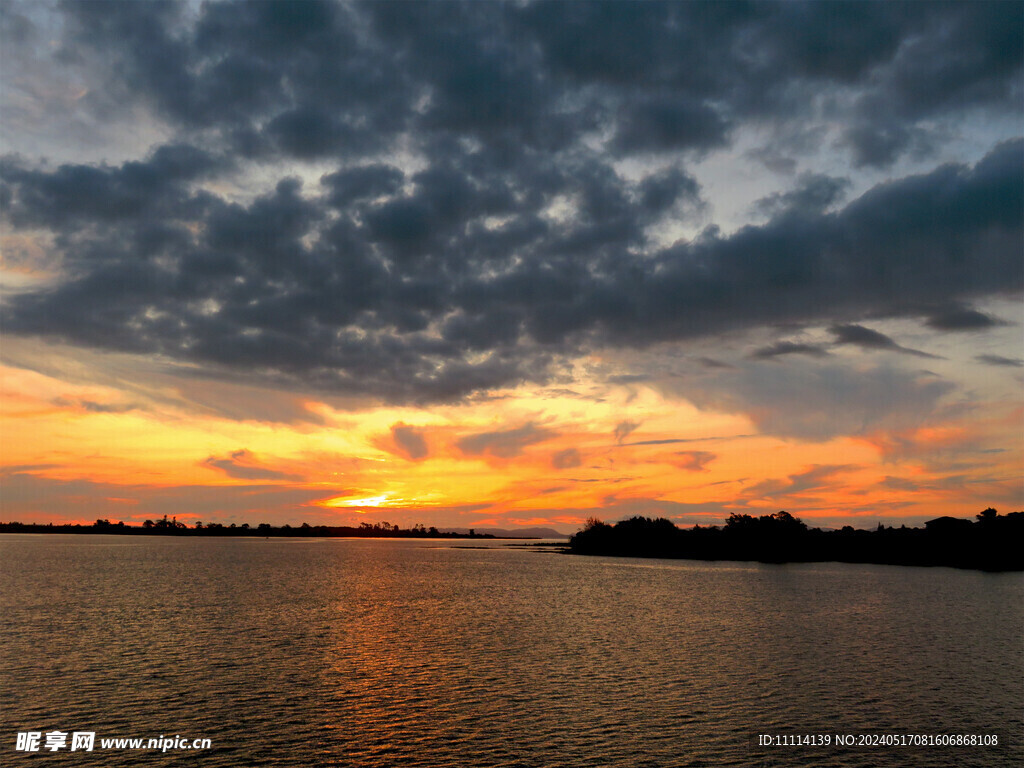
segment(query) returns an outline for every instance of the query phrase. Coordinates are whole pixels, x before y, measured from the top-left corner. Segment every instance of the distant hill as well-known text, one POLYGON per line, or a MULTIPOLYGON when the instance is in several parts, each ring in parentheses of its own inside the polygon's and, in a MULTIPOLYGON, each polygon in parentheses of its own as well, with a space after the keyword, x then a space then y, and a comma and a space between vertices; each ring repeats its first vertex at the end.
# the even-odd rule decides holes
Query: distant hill
MULTIPOLYGON (((569 539, 571 534, 566 534, 550 528, 532 527, 526 528, 506 529, 486 527, 473 528, 477 534, 485 534, 494 536, 498 538, 526 538, 559 539, 569 539)), ((466 535, 471 529, 467 528, 455 528, 443 527, 442 530, 466 535)))

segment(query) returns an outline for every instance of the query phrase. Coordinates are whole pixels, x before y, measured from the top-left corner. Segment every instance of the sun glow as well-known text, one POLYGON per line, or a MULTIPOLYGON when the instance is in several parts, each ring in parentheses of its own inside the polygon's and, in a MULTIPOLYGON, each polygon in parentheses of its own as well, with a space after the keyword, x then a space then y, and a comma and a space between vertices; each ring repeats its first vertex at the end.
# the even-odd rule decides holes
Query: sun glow
MULTIPOLYGON (((941 483, 933 464, 955 448, 982 450, 984 435, 1003 436, 1002 444, 1012 445, 1013 405, 993 406, 983 420, 977 407, 970 422, 949 418, 911 428, 807 442, 765 434, 744 413, 701 409, 652 385, 599 383, 578 369, 574 388, 522 387, 502 392, 502 398, 433 407, 429 411, 394 407, 340 409, 335 401, 276 399, 242 386, 223 384, 201 390, 202 402, 193 402, 187 378, 124 390, 109 378, 94 377, 103 383, 69 383, 44 373, 5 366, 0 401, 5 418, 5 513, 14 519, 51 522, 54 508, 75 509, 77 517, 109 517, 135 523, 188 507, 203 521, 353 524, 378 510, 403 527, 417 523, 470 527, 492 519, 500 527, 547 522, 569 532, 593 514, 616 520, 631 515, 668 516, 681 523, 717 524, 732 512, 787 510, 810 520, 880 514, 934 516, 961 510, 965 494, 941 483)), ((1005 492, 996 460, 1009 467, 1017 453, 986 453, 987 462, 978 471, 974 507, 1005 492)))
POLYGON ((341 499, 335 498, 324 502, 324 506, 335 507, 379 507, 386 506, 389 499, 387 494, 349 499, 341 499))

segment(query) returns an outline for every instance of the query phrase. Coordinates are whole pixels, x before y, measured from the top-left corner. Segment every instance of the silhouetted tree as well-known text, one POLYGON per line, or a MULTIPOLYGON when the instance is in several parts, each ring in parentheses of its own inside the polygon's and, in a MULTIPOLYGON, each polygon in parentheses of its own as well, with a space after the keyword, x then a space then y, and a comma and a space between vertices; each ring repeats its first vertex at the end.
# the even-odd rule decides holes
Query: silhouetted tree
POLYGON ((588 520, 587 526, 570 539, 570 551, 578 554, 744 560, 771 562, 830 561, 934 566, 938 565, 989 570, 1024 570, 1024 511, 1001 516, 992 508, 977 515, 977 524, 965 518, 942 517, 927 521, 924 528, 886 527, 880 524, 873 530, 860 530, 848 525, 837 531, 810 529, 800 520, 784 511, 758 517, 740 513, 731 514, 722 529, 694 527, 688 530, 679 529, 669 521, 635 517, 609 526, 596 519, 588 520))

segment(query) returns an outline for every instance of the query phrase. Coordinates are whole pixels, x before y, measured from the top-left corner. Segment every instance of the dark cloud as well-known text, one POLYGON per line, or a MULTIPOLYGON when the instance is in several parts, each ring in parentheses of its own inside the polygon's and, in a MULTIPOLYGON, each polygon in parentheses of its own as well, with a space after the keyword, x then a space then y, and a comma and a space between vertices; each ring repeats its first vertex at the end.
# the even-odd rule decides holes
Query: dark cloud
POLYGON ((421 430, 411 426, 400 423, 392 426, 391 433, 395 445, 403 454, 407 458, 414 461, 426 458, 429 454, 429 448, 421 430))
POLYGON ((881 333, 859 325, 834 325, 830 330, 836 337, 836 344, 851 344, 866 348, 876 349, 897 350, 902 349, 893 339, 881 333))
POLYGON ((674 464, 680 468, 688 471, 699 472, 707 471, 707 465, 718 457, 715 453, 704 451, 682 451, 674 453, 674 464))
POLYGON ((1008 358, 1003 356, 990 354, 984 354, 974 357, 978 361, 990 365, 1008 367, 1020 367, 1024 366, 1024 361, 1016 358, 1008 358))
POLYGON ((893 490, 911 492, 915 492, 921 489, 922 484, 903 478, 892 476, 886 476, 880 485, 886 488, 893 490))
POLYGON ((833 487, 835 476, 859 468, 854 465, 814 465, 808 470, 788 476, 785 480, 773 479, 767 479, 757 483, 744 490, 743 496, 751 499, 772 498, 780 496, 796 495, 815 490, 833 487))
MULTIPOLYGON (((386 149, 407 133, 470 136, 501 152, 564 150, 582 134, 606 135, 608 148, 622 154, 711 149, 729 144, 732 128, 745 119, 765 123, 796 118, 848 125, 845 140, 858 164, 877 165, 892 162, 927 133, 931 121, 969 108, 1010 115, 1019 105, 1024 22, 1020 3, 704 3, 459 3, 209 2, 190 13, 179 3, 97 2, 64 4, 65 32, 59 56, 89 71, 104 106, 119 101, 147 106, 181 129, 208 133, 251 155, 282 153, 304 159, 386 149), (839 98, 813 99, 822 90, 839 98)), ((34 32, 23 14, 5 14, 9 37, 22 40, 34 32)))
POLYGON ((850 186, 850 180, 818 174, 803 174, 797 181, 797 186, 792 191, 781 193, 774 193, 755 202, 754 209, 763 215, 774 216, 785 213, 802 214, 817 214, 841 201, 850 186))
POLYGON ((694 178, 678 168, 669 168, 646 177, 637 185, 636 194, 639 199, 640 208, 650 215, 662 213, 670 208, 678 202, 687 202, 699 206, 701 202, 699 185, 694 178))
POLYGON ((801 354, 816 357, 823 357, 829 354, 821 345, 786 341, 780 341, 769 346, 757 349, 749 356, 755 359, 772 359, 780 356, 792 354, 801 354))
POLYGON ((897 4, 897 13, 918 15, 917 20, 903 19, 915 26, 917 33, 904 38, 889 60, 876 69, 873 76, 875 87, 864 91, 857 99, 856 117, 847 131, 846 137, 858 165, 887 165, 907 150, 928 143, 925 125, 927 119, 963 109, 989 109, 998 104, 1020 110, 1022 92, 1019 74, 1024 54, 1024 28, 1021 5, 993 3, 955 4, 928 4, 919 15, 915 13, 921 6, 897 4))
POLYGON ((330 189, 328 203, 337 208, 343 208, 355 202, 391 195, 398 191, 404 180, 404 175, 402 171, 394 167, 382 164, 373 164, 343 169, 335 173, 324 175, 320 183, 330 189))
POLYGON ((386 57, 372 56, 368 42, 359 42, 353 30, 357 22, 344 4, 317 1, 249 3, 217 2, 203 5, 195 19, 186 19, 185 4, 163 2, 125 5, 115 0, 66 4, 64 11, 67 20, 64 56, 81 59, 83 52, 101 52, 102 71, 96 73, 117 96, 149 105, 164 118, 186 129, 206 131, 222 136, 234 150, 246 155, 283 153, 302 158, 379 146, 409 112, 401 102, 410 95, 396 68, 386 57))
POLYGON ((248 450, 243 449, 233 452, 225 457, 210 456, 201 463, 205 466, 223 472, 233 478, 245 480, 256 480, 297 481, 302 479, 298 476, 263 467, 257 465, 255 456, 248 450))
POLYGON ((624 440, 637 429, 641 426, 641 422, 635 422, 628 420, 623 420, 617 424, 614 430, 614 437, 617 444, 622 445, 624 440))
MULTIPOLYGON (((1024 143, 1004 142, 973 166, 954 164, 881 184, 841 207, 845 180, 805 173, 792 190, 761 200, 765 223, 663 246, 662 232, 705 206, 698 183, 684 165, 693 156, 731 145, 739 127, 756 124, 777 138, 759 150, 765 159, 804 152, 788 135, 819 136, 821 125, 848 125, 846 143, 855 162, 879 165, 903 156, 940 120, 982 111, 997 118, 1019 113, 1022 7, 1020 3, 414 3, 89 3, 63 4, 59 57, 87 87, 82 108, 151 114, 169 139, 143 159, 111 165, 65 163, 54 167, 13 155, 0 161, 0 204, 11 228, 49 237, 62 279, 9 298, 0 312, 5 332, 162 357, 203 368, 208 376, 247 376, 262 384, 368 396, 396 402, 450 402, 487 389, 554 380, 566 358, 607 346, 635 348, 769 325, 822 323, 848 327, 867 317, 921 316, 920 307, 951 307, 1024 288, 1020 249, 1024 203, 1024 143), (253 200, 225 192, 240 171, 270 182, 253 200), (279 176, 284 161, 321 176, 319 185, 279 176), (621 159, 638 160, 627 177, 621 159)), ((5 34, 18 41, 41 33, 20 13, 5 34)))
POLYGON ((835 343, 841 345, 846 344, 858 346, 865 349, 873 349, 891 351, 925 358, 938 359, 937 356, 918 350, 910 349, 902 346, 886 335, 866 327, 854 324, 832 326, 829 330, 837 337, 835 343))
POLYGON ((4 476, 24 474, 29 474, 46 470, 62 468, 62 465, 51 463, 39 464, 9 465, 0 467, 0 475, 4 476))
POLYGON ((927 119, 972 106, 1009 110, 1009 98, 1021 92, 1016 77, 1021 65, 1021 6, 890 3, 883 5, 856 3, 703 4, 647 3, 639 4, 535 3, 507 15, 533 35, 550 70, 576 87, 588 86, 616 105, 618 118, 611 144, 622 152, 710 147, 728 141, 728 128, 737 117, 815 116, 811 88, 850 92, 852 99, 831 101, 833 110, 845 103, 852 105, 842 117, 851 126, 846 140, 859 164, 889 163, 909 147, 927 119))
POLYGON ((704 368, 733 368, 733 366, 727 363, 707 357, 702 357, 697 360, 704 368))
POLYGON ((850 368, 839 362, 796 359, 784 366, 766 366, 751 362, 734 370, 712 371, 698 379, 673 383, 666 381, 665 386, 702 408, 746 414, 761 433, 813 441, 824 441, 840 435, 869 435, 884 426, 891 429, 915 427, 935 417, 942 407, 943 399, 956 389, 954 384, 933 376, 914 373, 886 365, 869 368, 850 368))
POLYGON ((670 438, 640 441, 625 443, 625 445, 634 446, 663 445, 727 440, 742 439, 757 436, 755 435, 730 435, 728 436, 714 436, 695 438, 670 438))
MULTIPOLYGON (((817 153, 821 150, 828 136, 829 130, 828 126, 804 122, 786 121, 774 126, 766 144, 747 151, 744 156, 758 162, 774 173, 789 176, 795 175, 799 165, 798 159, 817 153)), ((809 180, 819 179, 830 180, 841 184, 841 180, 822 174, 803 172, 797 179, 797 189, 806 188, 809 180)))
POLYGON ((64 408, 70 407, 79 408, 88 412, 95 413, 125 413, 137 409, 138 405, 130 404, 100 403, 83 399, 75 400, 70 400, 66 398, 57 398, 52 401, 54 405, 64 408))
POLYGON ((565 469, 580 466, 582 463, 582 459, 578 450, 574 448, 569 448, 556 452, 552 457, 552 467, 556 469, 565 469))
POLYGON ((357 153, 375 148, 375 141, 344 121, 339 119, 330 111, 313 107, 289 110, 274 117, 264 129, 265 135, 282 154, 302 160, 312 160, 320 157, 346 153, 357 153))
POLYGON ((9 197, 14 187, 20 192, 16 198, 8 197, 7 214, 16 226, 39 226, 65 230, 99 224, 137 227, 159 218, 180 218, 196 216, 195 198, 187 190, 188 183, 212 175, 225 167, 223 162, 204 151, 188 145, 168 145, 157 148, 146 160, 128 162, 119 167, 64 164, 50 172, 28 169, 10 157, 0 159, 0 174, 9 197))
POLYGON ((234 420, 290 424, 305 430, 311 425, 325 425, 327 421, 322 414, 310 410, 308 398, 301 394, 267 388, 255 388, 247 386, 246 377, 235 374, 226 376, 222 379, 213 371, 186 366, 177 366, 165 370, 170 376, 171 385, 181 399, 169 401, 174 405, 197 409, 203 413, 234 420))
MULTIPOLYGON (((1021 141, 1000 146, 973 168, 951 166, 877 187, 837 212, 795 217, 784 214, 726 237, 716 232, 661 250, 643 249, 644 196, 610 169, 549 181, 573 192, 579 209, 569 222, 544 224, 540 213, 550 200, 526 183, 483 168, 478 178, 470 160, 416 174, 411 194, 399 191, 328 215, 346 172, 326 182, 326 196, 309 196, 296 180, 284 179, 274 191, 242 206, 190 188, 170 174, 149 185, 125 183, 166 162, 158 150, 148 162, 104 169, 66 165, 48 173, 9 159, 0 170, 12 201, 7 213, 15 226, 46 226, 55 231, 68 273, 63 284, 13 297, 3 311, 9 332, 47 335, 102 348, 144 352, 259 374, 267 380, 404 400, 448 399, 525 380, 545 381, 559 357, 596 344, 640 346, 769 323, 821 321, 830 315, 911 314, 914 306, 948 304, 967 297, 1019 291, 1023 282, 1019 253, 1022 201, 1021 141), (495 215, 506 219, 494 228, 484 222, 495 215)), ((900 351, 877 332, 848 324, 837 326, 840 342, 900 351)), ((394 191, 397 174, 377 169, 377 182, 394 191)))
POLYGON ((1003 324, 1000 320, 989 315, 967 307, 952 307, 932 314, 927 318, 926 323, 930 328, 945 331, 970 331, 985 330, 1003 324))
POLYGON ((0 38, 5 44, 18 45, 34 41, 37 37, 37 30, 26 14, 21 9, 12 5, 6 8, 0 19, 0 38))
POLYGON ((614 151, 624 154, 652 152, 656 153, 690 149, 704 150, 727 145, 730 126, 719 112, 709 105, 701 102, 690 102, 676 97, 666 96, 661 98, 655 97, 632 105, 619 120, 616 134, 610 145, 614 151))
POLYGON ((618 385, 625 385, 640 384, 648 382, 653 378, 651 374, 619 374, 608 376, 607 379, 608 383, 618 385))
POLYGON ((457 440, 456 445, 464 455, 489 456, 504 459, 514 458, 520 455, 527 446, 549 439, 555 435, 550 430, 528 423, 520 427, 470 435, 457 440))

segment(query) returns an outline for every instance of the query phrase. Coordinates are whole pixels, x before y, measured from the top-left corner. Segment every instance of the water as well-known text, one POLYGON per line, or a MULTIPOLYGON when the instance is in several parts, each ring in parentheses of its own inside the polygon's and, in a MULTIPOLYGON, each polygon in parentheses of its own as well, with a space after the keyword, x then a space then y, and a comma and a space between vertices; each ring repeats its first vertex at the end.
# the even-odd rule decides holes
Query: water
POLYGON ((839 564, 771 565, 573 557, 506 547, 460 548, 456 542, 2 535, 0 547, 0 764, 23 760, 80 765, 329 766, 573 766, 1010 766, 1024 763, 1024 577, 1020 574, 839 564), (95 731, 98 737, 209 737, 211 749, 191 752, 119 751, 17 753, 16 731, 95 731), (996 747, 760 747, 758 734, 971 734, 999 736, 996 747))

